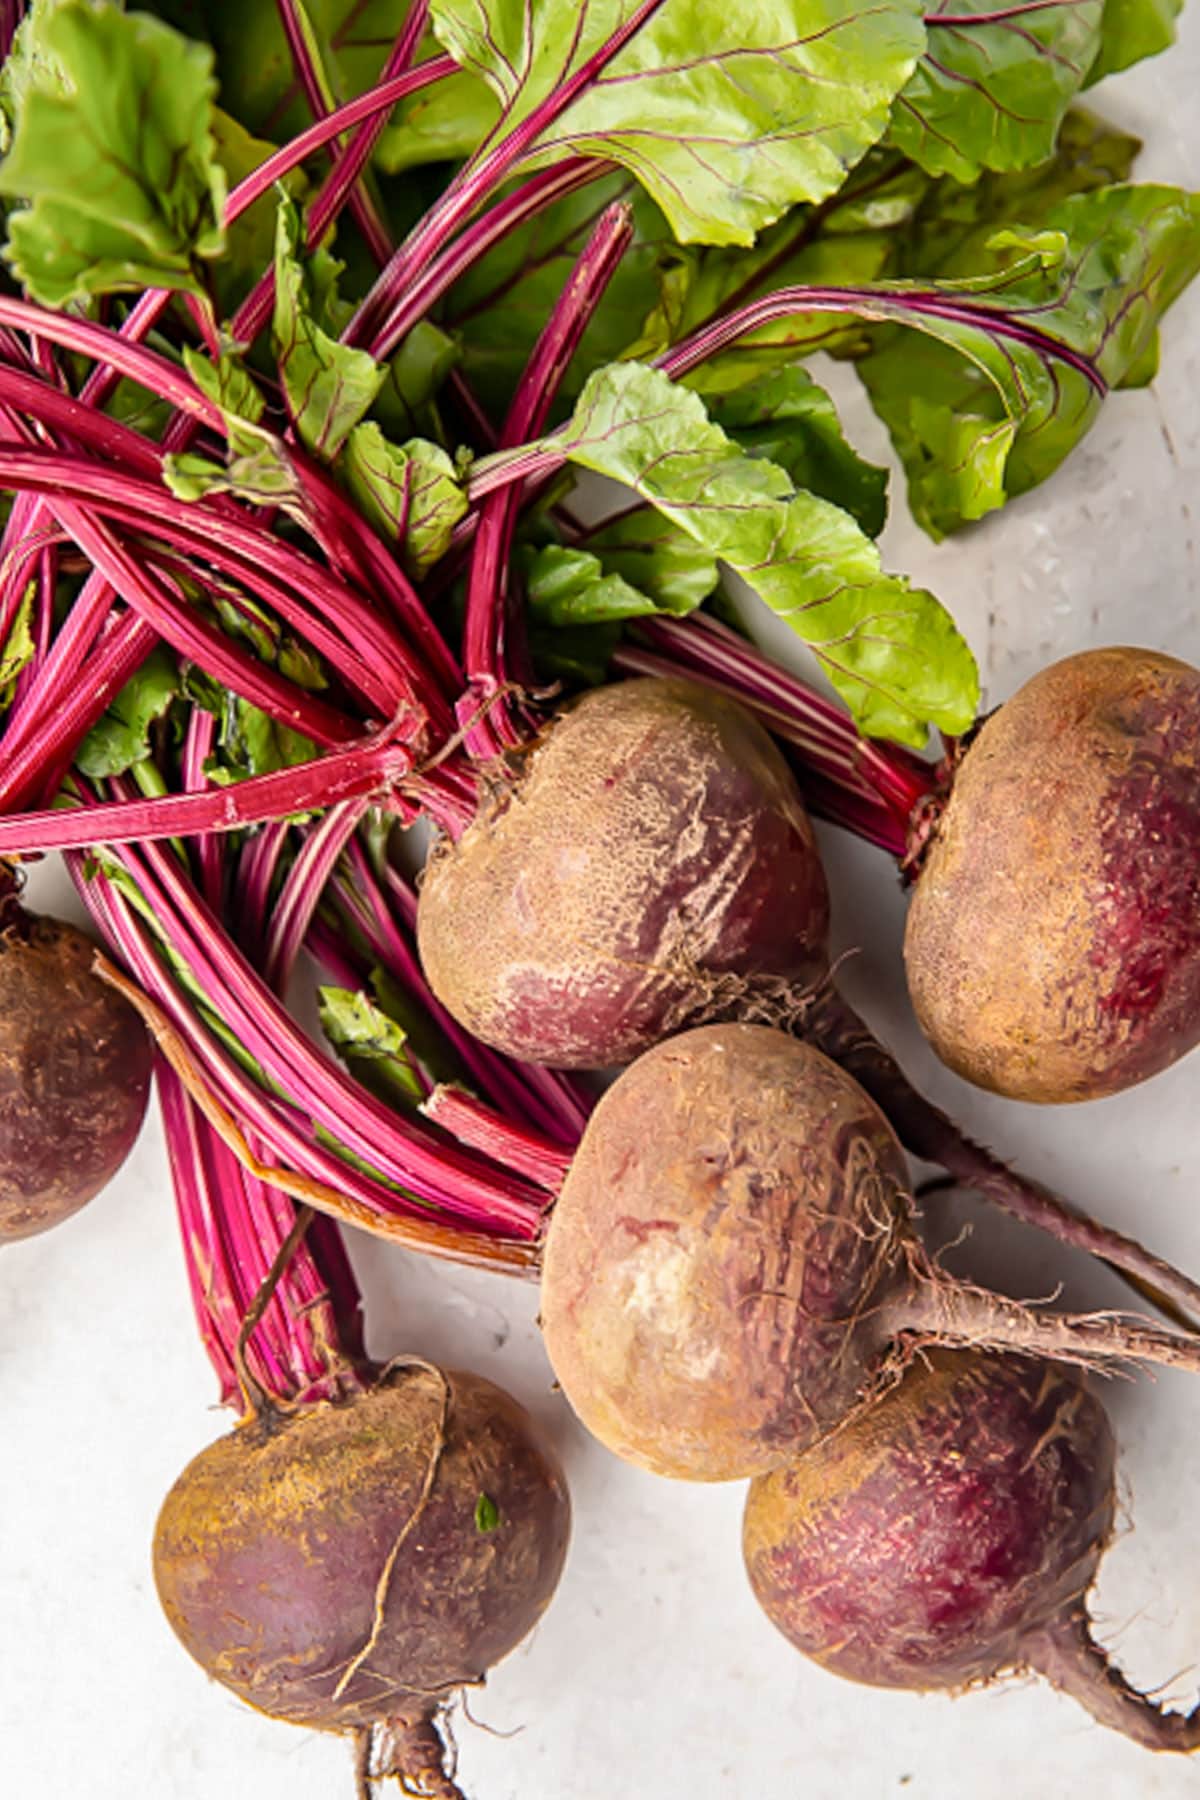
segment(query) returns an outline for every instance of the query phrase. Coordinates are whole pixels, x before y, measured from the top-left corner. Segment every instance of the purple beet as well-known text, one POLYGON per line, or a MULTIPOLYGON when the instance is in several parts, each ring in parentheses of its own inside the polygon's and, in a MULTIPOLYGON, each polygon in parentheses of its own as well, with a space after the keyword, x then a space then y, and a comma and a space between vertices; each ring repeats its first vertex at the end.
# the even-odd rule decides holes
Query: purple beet
POLYGON ((905 956, 910 990, 919 1021, 941 1058, 968 1080, 1013 1097, 1045 1103, 1082 1100, 1120 1091, 1160 1071, 1200 1043, 1200 670, 1157 652, 1111 647, 1070 657, 1039 673, 986 722, 962 761, 917 882, 907 922, 905 956))
POLYGON ((456 844, 444 847, 427 865, 418 914, 419 949, 427 976, 439 1000, 478 1038, 524 1060, 568 1068, 625 1063, 670 1031, 736 1010, 759 977, 801 991, 824 974, 829 901, 814 837, 792 775, 766 732, 740 704, 685 681, 634 680, 588 692, 532 748, 512 785, 499 790, 456 844))
POLYGON ((507 1394, 477 1376, 406 1362, 355 1399, 307 1406, 284 1416, 273 1409, 207 1448, 186 1468, 163 1504, 155 1535, 154 1572, 160 1598, 174 1631, 206 1671, 252 1705, 275 1717, 377 1743, 376 1774, 399 1774, 407 1790, 451 1800, 460 1793, 445 1769, 436 1715, 465 1686, 474 1685, 529 1632, 550 1600, 563 1566, 569 1529, 569 1500, 561 1468, 526 1413, 507 1394))
POLYGON ((604 1094, 589 1121, 552 1214, 544 1251, 541 1312, 547 1350, 565 1395, 586 1426, 614 1452, 659 1474, 702 1480, 736 1479, 777 1468, 845 1419, 922 1348, 938 1343, 1033 1351, 1083 1363, 1146 1359, 1200 1371, 1200 1341, 1115 1315, 1055 1315, 956 1282, 927 1260, 913 1232, 905 1155, 885 1116, 849 1074, 807 1043, 768 1027, 730 1023, 693 1029, 646 1051, 604 1094))
POLYGON ((1133 1241, 1095 1223, 976 1144, 920 1095, 835 989, 828 962, 829 900, 819 854, 795 779, 762 726, 737 701, 683 680, 634 679, 587 693, 550 728, 512 784, 500 788, 456 844, 442 846, 427 865, 418 912, 419 952, 436 997, 476 1036, 522 1060, 572 1068, 624 1063, 671 1033, 710 1019, 762 1019, 798 1029, 851 1071, 889 1118, 907 1149, 1061 1240, 1108 1259, 1182 1322, 1200 1320, 1200 1287, 1133 1241))
POLYGON ((132 1006, 94 972, 95 946, 71 925, 27 912, 10 892, 0 900, 0 1229, 0 1243, 36 1234, 71 1216, 96 1195, 119 1170, 139 1133, 147 1102, 153 1054, 150 1039, 132 1006))
POLYGON ((752 1482, 744 1514, 744 1555, 753 1590, 770 1619, 798 1649, 834 1673, 871 1685, 918 1690, 961 1689, 1009 1671, 1034 1670, 1076 1698, 1095 1718, 1153 1750, 1187 1751, 1200 1747, 1200 1705, 1187 1715, 1166 1712, 1131 1687, 1091 1637, 1085 1599, 1112 1529, 1114 1442, 1106 1414, 1098 1401, 1062 1368, 1022 1358, 937 1350, 909 1368, 902 1381, 792 1462, 752 1482))

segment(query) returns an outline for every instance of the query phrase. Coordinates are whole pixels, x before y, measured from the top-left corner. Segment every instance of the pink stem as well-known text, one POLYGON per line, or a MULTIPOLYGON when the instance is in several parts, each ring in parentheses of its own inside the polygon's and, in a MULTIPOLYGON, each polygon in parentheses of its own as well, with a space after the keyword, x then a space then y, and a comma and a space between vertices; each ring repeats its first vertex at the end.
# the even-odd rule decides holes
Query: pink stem
MULTIPOLYGON (((316 121, 328 117, 329 111, 321 81, 295 0, 276 0, 276 6, 289 48, 308 106, 316 121)), ((346 190, 349 208, 374 259, 381 264, 385 264, 393 247, 387 232, 368 195, 356 179, 346 190)), ((404 34, 411 46, 402 66, 406 66, 423 33, 428 8, 426 4, 415 4, 407 21, 404 34)))
MULTIPOLYGON (((142 842, 206 832, 227 832, 367 797, 383 804, 393 783, 412 767, 411 752, 402 738, 377 743, 353 746, 322 758, 199 793, 100 803, 85 810, 56 807, 0 819, 0 856, 142 842)), ((417 719, 410 729, 419 735, 422 723, 417 719)))
POLYGON ((571 1163, 571 1152, 500 1115, 463 1090, 442 1084, 435 1088, 422 1107, 424 1114, 464 1144, 482 1151, 491 1158, 537 1182, 552 1193, 557 1193, 571 1163))
POLYGON ((581 188, 611 173, 610 164, 577 156, 535 174, 496 203, 462 232, 458 239, 422 269, 418 270, 390 316, 387 335, 371 342, 372 353, 381 358, 389 354, 466 271, 521 224, 581 188))
MULTIPOLYGON (((479 715, 465 730, 467 749, 482 761, 520 743, 522 736, 503 688, 512 680, 528 686, 531 676, 522 628, 522 613, 511 585, 511 550, 521 502, 520 489, 510 488, 483 502, 475 541, 467 599, 464 660, 473 691, 458 703, 460 720, 479 715), (480 701, 496 701, 480 714, 480 701)), ((500 450, 520 444, 542 431, 566 371, 634 235, 631 213, 627 204, 615 201, 601 213, 528 360, 500 434, 500 450)))
POLYGON ((349 840, 355 832, 370 799, 363 797, 330 809, 320 823, 308 831, 271 916, 263 962, 264 977, 280 992, 285 988, 326 885, 349 840))
POLYGON ((393 308, 402 300, 412 280, 496 188, 538 139, 604 70, 663 4, 665 0, 643 0, 618 31, 512 130, 481 149, 451 181, 443 195, 395 253, 350 322, 342 338, 350 345, 370 344, 373 354, 382 355, 390 340, 390 319, 393 308))

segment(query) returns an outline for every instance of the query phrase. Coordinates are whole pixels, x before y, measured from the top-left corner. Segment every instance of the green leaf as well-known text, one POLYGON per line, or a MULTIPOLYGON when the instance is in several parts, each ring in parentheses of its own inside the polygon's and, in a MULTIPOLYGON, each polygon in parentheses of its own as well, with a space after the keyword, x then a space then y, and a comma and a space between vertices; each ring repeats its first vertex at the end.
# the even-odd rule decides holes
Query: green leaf
POLYGON ((551 544, 534 551, 526 560, 524 572, 529 610, 535 621, 551 628, 610 623, 657 613, 659 609, 653 600, 629 584, 619 573, 606 572, 600 558, 589 551, 551 544))
POLYGON ((501 1521, 501 1516, 496 1502, 484 1492, 480 1492, 475 1507, 475 1524, 478 1531, 484 1534, 489 1533, 497 1529, 501 1521))
POLYGON ((825 498, 849 512, 870 537, 878 536, 887 518, 887 470, 862 460, 845 439, 834 404, 826 392, 798 365, 776 370, 709 402, 710 416, 750 455, 764 457, 787 471, 795 487, 825 498))
MULTIPOLYGON (((925 44, 918 0, 763 0, 753 8, 731 6, 728 0, 668 0, 549 131, 547 144, 528 159, 533 167, 576 153, 615 161, 626 166, 663 209, 680 241, 746 244, 798 201, 819 201, 840 187, 848 170, 883 133, 893 97, 907 81, 925 44)), ((572 0, 531 0, 519 7, 502 0, 432 0, 432 28, 461 65, 489 82, 504 106, 509 128, 527 116, 608 40, 635 10, 635 0, 593 0, 583 9, 572 0)))
POLYGON ((718 582, 717 560, 701 545, 649 506, 634 507, 588 531, 585 546, 599 555, 606 570, 623 577, 633 587, 650 598, 658 610, 681 616, 692 612, 712 593, 718 582))
POLYGON ((217 756, 206 771, 212 779, 226 784, 255 775, 267 774, 311 761, 316 754, 316 747, 310 739, 278 721, 252 703, 231 693, 224 693, 221 707, 217 756))
POLYGON ((369 1071, 368 1086, 406 1104, 420 1104, 426 1094, 406 1047, 406 1032, 364 992, 324 985, 318 989, 319 1018, 324 1033, 343 1060, 361 1075, 369 1071))
POLYGON ((926 14, 928 47, 895 105, 889 141, 931 173, 970 183, 984 170, 1021 170, 1052 155, 1061 119, 1083 84, 1100 47, 1104 0, 1036 0, 997 10, 993 0, 943 0, 926 14))
POLYGON ((37 592, 37 580, 28 584, 22 597, 0 654, 0 710, 5 710, 11 705, 20 673, 32 660, 37 648, 31 630, 33 607, 37 592))
POLYGON ((28 202, 27 209, 10 214, 7 254, 18 277, 38 300, 52 306, 119 289, 159 286, 205 292, 196 265, 220 254, 225 244, 221 221, 226 188, 213 137, 212 53, 149 16, 71 0, 52 6, 36 8, 22 32, 23 76, 8 85, 16 119, 12 147, 0 167, 0 193, 28 202))
POLYGON ((1089 73, 1089 84, 1169 48, 1176 38, 1176 20, 1182 10, 1183 0, 1105 0, 1100 51, 1089 73))
POLYGON ((386 370, 364 351, 345 347, 333 335, 343 322, 335 285, 341 266, 324 251, 306 259, 301 256, 302 234, 298 212, 290 201, 282 199, 278 210, 275 261, 276 283, 273 341, 290 417, 302 442, 317 456, 331 460, 375 400, 386 378, 386 370))
POLYGON ((990 172, 966 187, 950 178, 930 185, 909 229, 897 240, 897 274, 942 277, 955 274, 957 253, 986 225, 1004 226, 1017 219, 1031 224, 1045 219, 1050 209, 1073 195, 1128 181, 1141 140, 1110 125, 1079 106, 1066 114, 1052 158, 1028 170, 999 174, 990 172))
POLYGON ((156 722, 163 718, 180 690, 180 677, 174 656, 162 646, 157 646, 118 694, 109 708, 85 738, 74 756, 76 765, 91 780, 120 775, 152 754, 151 731, 156 722))
MULTIPOLYGON (((375 157, 379 167, 391 175, 430 162, 459 161, 472 153, 495 126, 500 111, 497 99, 485 82, 462 70, 407 97, 396 108, 378 141, 375 157)), ((440 53, 441 45, 428 33, 418 53, 418 62, 440 53)))
POLYGON ((302 490, 284 440, 260 423, 265 409, 264 398, 236 352, 226 349, 215 364, 188 346, 184 351, 184 362, 190 376, 203 393, 220 408, 228 443, 228 456, 224 466, 197 452, 171 453, 164 460, 164 482, 175 496, 190 503, 214 493, 231 493, 256 504, 284 506, 303 517, 302 490))
POLYGON ((392 435, 441 437, 441 427, 437 409, 438 393, 447 376, 460 359, 459 345, 448 334, 427 319, 421 319, 408 333, 387 366, 387 377, 374 406, 374 416, 385 432, 392 435))
MULTIPOLYGON (((257 0, 239 5, 230 0, 156 0, 155 9, 193 38, 206 37, 217 52, 223 106, 252 132, 285 142, 311 123, 312 114, 298 82, 275 0, 257 0)), ((404 14, 397 0, 305 0, 304 19, 321 68, 338 101, 346 101, 375 84, 404 14)))
POLYGON ((932 596, 882 572, 877 549, 848 515, 826 501, 794 489, 786 472, 769 462, 745 455, 707 416, 699 396, 641 365, 628 363, 603 370, 589 380, 570 424, 547 442, 572 462, 625 483, 732 569, 811 647, 864 732, 921 746, 931 722, 950 734, 962 732, 975 716, 979 682, 973 660, 950 617, 932 596))
POLYGON ((882 330, 859 370, 873 404, 888 427, 907 472, 912 513, 931 535, 940 537, 1045 480, 1092 426, 1103 396, 1080 368, 1002 333, 1006 322, 1023 329, 1026 318, 1062 345, 1088 359, 1109 388, 1144 378, 1152 363, 1158 320, 1200 267, 1200 198, 1166 187, 1116 186, 1074 195, 1028 226, 997 233, 987 225, 963 242, 952 261, 955 269, 977 268, 980 275, 938 285, 947 298, 966 292, 983 307, 970 318, 920 316, 918 302, 898 284, 876 301, 881 317, 889 314, 926 334, 924 343, 895 328, 882 330))
POLYGON ((399 447, 390 443, 374 422, 356 426, 350 435, 339 467, 348 489, 366 517, 379 530, 401 544, 404 563, 412 575, 420 575, 439 560, 449 546, 454 527, 469 507, 458 466, 440 446, 417 438, 399 447))

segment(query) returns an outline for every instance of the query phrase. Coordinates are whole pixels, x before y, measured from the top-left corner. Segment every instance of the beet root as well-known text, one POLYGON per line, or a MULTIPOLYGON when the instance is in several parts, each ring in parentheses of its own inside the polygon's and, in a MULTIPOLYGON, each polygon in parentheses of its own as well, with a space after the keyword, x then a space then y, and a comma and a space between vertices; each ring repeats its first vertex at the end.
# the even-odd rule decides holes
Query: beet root
POLYGON ((1120 1091, 1164 1069, 1200 1042, 1200 671, 1161 653, 1114 647, 1072 656, 1039 673, 986 722, 965 755, 915 888, 907 923, 905 953, 910 991, 919 1022, 943 1061, 975 1084, 1030 1102, 1074 1102, 1120 1091))
POLYGON ((639 678, 587 693, 551 727, 512 786, 484 808, 459 841, 431 857, 419 897, 418 943, 425 972, 438 998, 475 1036, 523 1060, 563 1067, 598 1067, 625 1062, 675 1028, 737 1012, 757 977, 802 988, 824 975, 829 898, 812 831, 790 771, 762 726, 738 703, 684 681, 639 678))
POLYGON ((744 1516, 744 1556, 753 1591, 770 1619, 795 1647, 834 1673, 868 1684, 913 1690, 960 1689, 1012 1670, 1035 1669, 1080 1700, 1098 1719, 1154 1749, 1189 1750, 1200 1746, 1200 1706, 1190 1715, 1166 1713, 1130 1687, 1090 1636, 1085 1600, 1112 1528, 1114 1441, 1100 1403, 1062 1368, 1021 1358, 939 1351, 909 1368, 900 1384, 789 1464, 751 1483, 744 1516))
POLYGON ((659 1474, 711 1481, 755 1475, 783 1463, 872 1397, 919 1347, 939 1343, 1011 1348, 1087 1363, 1141 1358, 1200 1370, 1200 1342, 1133 1320, 1043 1312, 950 1279, 927 1262, 913 1231, 904 1154, 884 1115, 851 1076, 811 1046, 767 1027, 736 1024, 695 1028, 655 1047, 622 1073, 592 1114, 550 1220, 543 1262, 542 1318, 547 1348, 562 1390, 586 1426, 614 1452, 659 1474))
POLYGON ((204 1450, 185 1470, 165 1500, 155 1534, 154 1571, 163 1610, 186 1648, 207 1672, 263 1712, 307 1726, 384 1739, 382 1774, 399 1773, 415 1791, 455 1795, 453 1781, 439 1770, 434 1716, 463 1686, 475 1684, 530 1631, 547 1604, 561 1574, 569 1531, 569 1500, 561 1468, 522 1407, 480 1377, 413 1362, 394 1368, 367 1394, 282 1415, 270 1412, 204 1450))
POLYGON ((0 1054, 0 1243, 44 1231, 79 1210, 114 1177, 133 1145, 145 1114, 152 1063, 152 1043, 134 1009, 93 971, 94 945, 70 924, 30 914, 7 895, 0 927, 0 1019, 4 1020, 0 1054))

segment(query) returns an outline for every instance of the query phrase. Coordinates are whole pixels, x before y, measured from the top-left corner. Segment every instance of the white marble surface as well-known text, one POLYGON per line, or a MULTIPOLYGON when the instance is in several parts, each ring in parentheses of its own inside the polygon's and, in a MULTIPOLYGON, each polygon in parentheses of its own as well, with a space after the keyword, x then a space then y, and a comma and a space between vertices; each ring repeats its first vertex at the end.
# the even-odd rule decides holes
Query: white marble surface
MULTIPOLYGON (((473 1800, 608 1800, 611 1795, 730 1800, 770 1793, 828 1800, 1031 1800, 1077 1791, 1094 1800, 1190 1800, 1200 1793, 1200 1766, 1154 1758, 1097 1729, 1069 1702, 1030 1682, 954 1700, 876 1693, 842 1683, 800 1660, 758 1615, 739 1566, 740 1489, 674 1486, 621 1466, 586 1439, 551 1389, 529 1287, 427 1267, 362 1239, 354 1246, 378 1354, 409 1347, 474 1365, 520 1395, 545 1421, 567 1460, 576 1506, 575 1541, 561 1592, 540 1628, 471 1704, 486 1730, 460 1719, 461 1779, 473 1800)), ((151 1122, 121 1179, 77 1221, 0 1256, 0 1794, 111 1800, 323 1800, 352 1791, 344 1746, 259 1718, 201 1676, 172 1638, 154 1599, 147 1551, 158 1501, 187 1458, 226 1427, 188 1313, 160 1133, 151 1122)), ((1163 375, 1152 391, 1115 398, 1083 449, 1050 485, 954 544, 933 548, 899 511, 886 536, 890 564, 931 582, 957 612, 980 656, 990 699, 999 700, 1046 659, 1088 644, 1144 640, 1200 661, 1200 562, 1195 539, 1200 463, 1200 291, 1190 293, 1167 322, 1163 375)), ((1008 1154, 1193 1270, 1200 1269, 1200 1159, 1195 1128, 1200 1071, 1197 1056, 1141 1091, 1085 1108, 1046 1112, 984 1098, 937 1068, 906 1013, 898 953, 903 903, 886 860, 826 833, 840 947, 858 946, 845 983, 929 1090, 1008 1154)), ((1123 1525, 1097 1590, 1098 1621, 1136 1681, 1190 1703, 1200 1686, 1200 1552, 1195 1525, 1200 1474, 1200 1383, 1166 1375, 1107 1386, 1122 1448, 1123 1525)), ((1200 16, 1193 10, 1174 53, 1109 85, 1104 108, 1148 139, 1140 175, 1200 184, 1200 16)), ((1060 1278, 1071 1303, 1115 1302, 1120 1292, 1104 1275, 963 1204, 945 1222, 979 1221, 957 1261, 1025 1294, 1046 1294, 1060 1278)), ((882 437, 862 405, 849 410, 860 443, 879 452, 882 437)), ((66 886, 50 871, 34 888, 39 899, 60 898, 66 886)))

